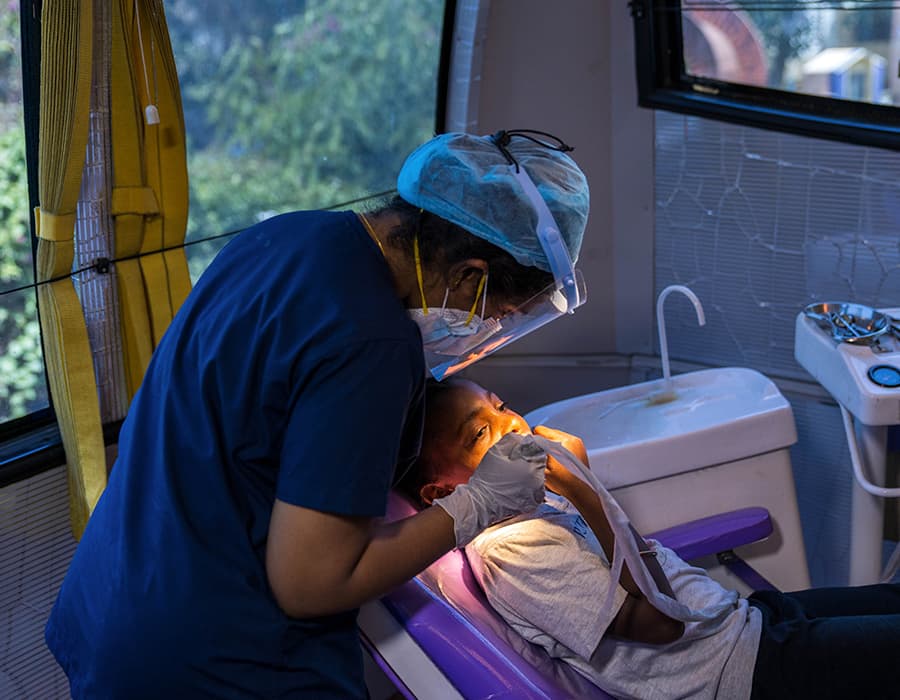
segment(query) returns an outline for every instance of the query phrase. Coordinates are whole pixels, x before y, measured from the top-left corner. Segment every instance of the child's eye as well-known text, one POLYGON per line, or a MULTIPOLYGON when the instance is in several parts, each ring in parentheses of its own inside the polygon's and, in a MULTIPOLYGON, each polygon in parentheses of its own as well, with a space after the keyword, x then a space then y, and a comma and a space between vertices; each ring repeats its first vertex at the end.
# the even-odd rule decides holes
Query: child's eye
POLYGON ((501 412, 505 411, 507 407, 507 403, 505 402, 501 402, 497 409, 497 410, 501 412))
POLYGON ((474 443, 482 439, 486 435, 487 431, 487 426, 482 426, 475 434, 472 441, 474 443))

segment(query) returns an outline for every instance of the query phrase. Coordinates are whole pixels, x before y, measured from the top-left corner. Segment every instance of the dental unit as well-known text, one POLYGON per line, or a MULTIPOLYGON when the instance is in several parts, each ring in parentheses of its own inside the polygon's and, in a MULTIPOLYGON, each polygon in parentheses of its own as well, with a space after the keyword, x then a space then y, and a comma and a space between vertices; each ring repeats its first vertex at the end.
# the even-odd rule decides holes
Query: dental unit
POLYGON ((849 451, 854 479, 851 508, 850 585, 864 585, 890 580, 900 567, 899 545, 882 571, 882 551, 885 498, 900 497, 900 488, 885 487, 888 427, 900 424, 900 342, 896 325, 900 308, 877 309, 849 302, 823 302, 809 305, 797 315, 795 326, 795 358, 825 389, 839 405, 849 451))

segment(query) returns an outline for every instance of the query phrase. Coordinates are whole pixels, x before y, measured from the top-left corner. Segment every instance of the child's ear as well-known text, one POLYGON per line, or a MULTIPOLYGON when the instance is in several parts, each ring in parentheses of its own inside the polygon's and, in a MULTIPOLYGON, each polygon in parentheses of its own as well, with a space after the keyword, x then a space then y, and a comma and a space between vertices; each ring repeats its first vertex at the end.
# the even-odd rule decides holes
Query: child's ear
POLYGON ((448 495, 453 491, 453 487, 444 486, 434 483, 430 483, 423 486, 420 490, 420 497, 423 502, 429 505, 431 505, 434 499, 440 498, 448 495))

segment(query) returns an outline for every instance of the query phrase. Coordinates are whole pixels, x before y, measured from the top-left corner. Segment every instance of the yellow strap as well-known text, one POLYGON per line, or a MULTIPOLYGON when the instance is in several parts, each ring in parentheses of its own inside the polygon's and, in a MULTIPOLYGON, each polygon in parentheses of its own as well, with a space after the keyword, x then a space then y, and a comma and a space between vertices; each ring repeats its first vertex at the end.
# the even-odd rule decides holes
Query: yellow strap
POLYGON ((74 232, 76 216, 75 212, 60 214, 55 214, 43 211, 39 207, 35 207, 35 215, 36 233, 39 238, 50 241, 59 242, 74 240, 74 232))
POLYGON ((114 187, 112 191, 111 216, 117 216, 125 214, 155 215, 160 213, 160 208, 154 191, 149 187, 131 186, 133 187, 114 187))
POLYGON ((169 302, 167 272, 164 259, 160 254, 144 255, 139 260, 140 268, 144 283, 144 290, 149 304, 150 326, 152 334, 153 347, 156 347, 164 334, 174 315, 169 302))
POLYGON ((358 217, 361 221, 366 229, 368 233, 373 240, 378 246, 382 254, 385 259, 387 257, 384 248, 375 231, 366 217, 361 213, 357 213, 358 217))
POLYGON ((123 357, 125 365, 127 398, 130 402, 140 386, 153 351, 153 347, 142 275, 138 259, 120 261, 116 266, 120 315, 120 323, 123 357))
POLYGON ((81 305, 70 278, 38 287, 39 314, 45 347, 44 357, 48 372, 49 384, 66 456, 68 474, 71 527, 75 538, 79 539, 107 482, 106 459, 93 364, 81 305))
POLYGON ((169 281, 169 303, 174 317, 191 290, 192 284, 186 255, 183 248, 168 250, 163 253, 169 281))
POLYGON ((478 286, 475 299, 465 322, 465 326, 469 324, 474 316, 477 305, 482 292, 484 290, 487 274, 483 273, 478 286))
POLYGON ((423 313, 428 314, 428 307, 424 292, 423 273, 421 263, 418 241, 418 235, 416 234, 414 238, 414 255, 418 286, 420 293, 422 305, 423 313))

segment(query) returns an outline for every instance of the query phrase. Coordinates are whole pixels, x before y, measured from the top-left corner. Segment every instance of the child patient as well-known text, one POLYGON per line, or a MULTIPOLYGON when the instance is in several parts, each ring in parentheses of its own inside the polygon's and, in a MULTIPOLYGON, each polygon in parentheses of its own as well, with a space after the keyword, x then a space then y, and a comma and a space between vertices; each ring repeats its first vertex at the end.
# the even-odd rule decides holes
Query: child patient
MULTIPOLYGON (((612 606, 606 604, 612 583, 609 566, 614 550, 614 537, 599 497, 587 483, 548 456, 545 503, 532 513, 512 518, 485 530, 464 548, 475 575, 492 607, 522 636, 573 667, 616 698, 718 698, 728 700, 748 698, 899 698, 893 658, 900 649, 900 595, 896 586, 884 585, 842 589, 817 589, 786 594, 766 590, 743 600, 654 540, 645 540, 631 528, 643 564, 661 592, 693 611, 716 611, 684 622, 667 616, 653 607, 635 583, 626 563, 613 593, 612 606)), ((466 483, 488 449, 506 433, 532 431, 523 418, 491 392, 470 381, 454 378, 429 385, 422 450, 416 466, 405 478, 401 488, 425 505, 466 483)), ((587 453, 580 438, 538 425, 532 432, 562 444, 587 465, 587 453)))

